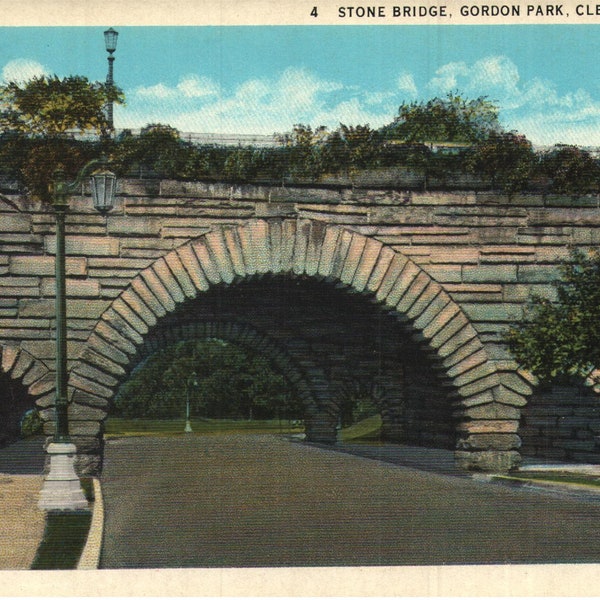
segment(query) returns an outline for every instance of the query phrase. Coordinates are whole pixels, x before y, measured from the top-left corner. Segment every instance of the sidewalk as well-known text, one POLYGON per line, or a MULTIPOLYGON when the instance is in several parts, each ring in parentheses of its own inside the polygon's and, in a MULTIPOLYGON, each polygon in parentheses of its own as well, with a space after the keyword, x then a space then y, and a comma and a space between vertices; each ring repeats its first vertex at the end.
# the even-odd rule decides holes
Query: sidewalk
POLYGON ((42 438, 33 440, 22 440, 0 451, 0 570, 22 570, 30 567, 43 536, 45 524, 45 514, 37 506, 43 482, 44 455, 42 438))

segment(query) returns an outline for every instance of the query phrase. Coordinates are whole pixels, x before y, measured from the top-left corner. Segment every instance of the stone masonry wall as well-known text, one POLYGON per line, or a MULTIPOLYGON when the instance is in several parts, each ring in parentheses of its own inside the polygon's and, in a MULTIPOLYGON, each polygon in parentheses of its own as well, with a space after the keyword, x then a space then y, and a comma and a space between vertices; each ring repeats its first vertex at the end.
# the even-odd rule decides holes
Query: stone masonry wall
MULTIPOLYGON (((102 314, 140 272, 162 256, 222 224, 243 224, 251 218, 308 220, 335 224, 377 240, 410 258, 438 283, 465 312, 498 371, 509 394, 526 395, 531 391, 499 339, 506 327, 522 318, 526 301, 532 292, 552 297, 552 280, 558 276, 558 263, 568 257, 570 245, 585 248, 600 244, 600 210, 598 197, 569 198, 531 195, 511 197, 482 193, 413 193, 391 190, 283 188, 157 181, 121 181, 117 206, 107 217, 94 213, 89 196, 73 197, 67 221, 67 281, 69 332, 69 366, 85 351, 88 339, 102 314)), ((42 407, 52 405, 54 345, 54 217, 51 209, 15 196, 0 197, 0 344, 34 357, 40 378, 30 377, 29 391, 42 407)))

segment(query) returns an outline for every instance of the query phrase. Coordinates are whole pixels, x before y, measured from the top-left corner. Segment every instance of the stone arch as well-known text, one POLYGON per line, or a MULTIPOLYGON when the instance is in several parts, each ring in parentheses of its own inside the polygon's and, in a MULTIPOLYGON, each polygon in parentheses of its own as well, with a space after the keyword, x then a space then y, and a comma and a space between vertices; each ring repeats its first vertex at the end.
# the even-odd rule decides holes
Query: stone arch
POLYGON ((74 391, 73 401, 78 404, 82 423, 73 425, 83 439, 100 435, 100 423, 106 414, 106 407, 127 366, 151 328, 163 317, 187 300, 193 299, 213 286, 271 274, 305 276, 332 282, 353 292, 366 295, 405 324, 445 378, 459 423, 456 459, 465 468, 497 471, 514 467, 519 461, 518 419, 529 388, 515 372, 501 372, 490 358, 474 327, 459 306, 437 281, 408 257, 379 241, 348 228, 318 221, 276 218, 251 220, 242 225, 222 225, 166 254, 140 273, 104 313, 89 338, 87 348, 71 371, 69 382, 74 391))
POLYGON ((321 368, 311 361, 309 365, 303 356, 304 367, 299 366, 298 362, 292 354, 271 338, 248 324, 228 321, 206 321, 181 324, 154 332, 144 340, 137 353, 136 362, 146 359, 157 350, 174 342, 204 338, 216 338, 231 342, 251 350, 258 351, 271 361, 275 367, 293 386, 304 406, 306 430, 311 440, 329 442, 334 434, 337 415, 336 407, 327 402, 328 394, 323 395, 322 390, 326 380, 321 368), (310 378, 305 372, 308 367, 311 373, 310 378))
MULTIPOLYGON (((5 344, 0 344, 0 372, 7 376, 12 380, 20 383, 23 389, 36 405, 45 421, 50 421, 54 416, 53 410, 48 408, 54 404, 55 377, 51 370, 40 360, 21 348, 5 344)), ((5 413, 3 427, 8 427, 10 419, 6 416, 11 413, 10 407, 2 406, 0 412, 5 413)), ((8 401, 5 397, 2 401, 8 401)))

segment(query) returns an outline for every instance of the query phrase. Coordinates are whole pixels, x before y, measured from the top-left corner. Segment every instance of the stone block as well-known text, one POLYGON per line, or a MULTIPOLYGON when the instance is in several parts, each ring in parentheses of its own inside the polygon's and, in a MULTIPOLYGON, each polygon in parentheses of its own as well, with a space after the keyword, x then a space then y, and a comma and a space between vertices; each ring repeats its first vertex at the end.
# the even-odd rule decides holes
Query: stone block
MULTIPOLYGON (((119 240, 114 238, 95 236, 68 236, 65 241, 65 250, 66 254, 76 256, 118 256, 119 252, 119 240)), ((56 250, 56 240, 54 236, 45 236, 45 245, 46 251, 50 254, 55 254, 56 250)))
POLYGON ((437 316, 447 307, 451 300, 447 293, 441 290, 433 300, 414 322, 413 327, 418 330, 423 330, 437 316))
POLYGON ((424 339, 431 339, 436 335, 460 313, 460 308, 454 303, 450 303, 444 307, 424 328, 421 335, 422 335, 424 339))
POLYGON ((550 283, 560 279, 560 272, 557 266, 549 265, 518 265, 518 281, 525 283, 550 283))
POLYGON ((472 396, 476 396, 487 390, 491 390, 498 385, 499 379, 497 373, 492 374, 460 387, 458 391, 461 396, 465 398, 469 398, 472 396))
MULTIPOLYGON (((69 279, 67 278, 65 282, 66 286, 66 292, 67 298, 97 298, 100 294, 100 285, 97 281, 91 280, 69 279)), ((41 281, 40 290, 41 294, 46 297, 53 297, 56 293, 56 283, 54 279, 43 278, 41 281)))
POLYGON ((33 397, 41 396, 48 393, 55 388, 55 377, 54 373, 48 373, 29 386, 29 392, 33 397))
POLYGON ((142 335, 148 334, 149 329, 147 323, 134 311, 131 308, 122 298, 117 298, 113 304, 112 307, 122 318, 126 320, 129 325, 135 329, 135 331, 142 335))
POLYGON ((245 274, 245 267, 240 243, 240 239, 236 228, 228 227, 224 229, 223 233, 225 245, 236 277, 243 277, 245 274))
MULTIPOLYGON (((329 274, 329 279, 333 281, 339 281, 344 264, 352 239, 352 233, 346 230, 342 230, 337 242, 335 250, 333 254, 331 266, 331 271, 329 274)), ((294 257, 298 253, 294 250, 294 257)))
POLYGON ((97 325, 94 332, 103 337, 109 343, 123 352, 133 356, 136 352, 136 346, 115 328, 113 321, 109 322, 103 319, 97 325))
POLYGON ((484 450, 485 451, 455 451, 455 458, 457 466, 466 470, 495 473, 505 473, 517 469, 522 461, 520 454, 516 451, 484 450))
POLYGON ((382 281, 392 262, 392 260, 397 254, 390 248, 382 246, 381 250, 379 253, 373 269, 366 284, 365 291, 374 293, 378 290, 382 281))
POLYGON ((134 218, 131 216, 123 217, 119 216, 115 217, 109 216, 107 223, 107 228, 109 235, 118 236, 125 236, 130 237, 139 236, 146 237, 159 235, 161 228, 161 223, 160 219, 151 217, 143 217, 137 216, 134 218))
POLYGON ((118 365, 128 366, 130 360, 128 355, 115 347, 115 346, 106 341, 94 332, 90 336, 88 341, 89 347, 101 355, 116 363, 118 365))
POLYGON ((113 390, 110 388, 95 381, 83 377, 75 372, 71 372, 69 378, 69 386, 75 389, 82 391, 94 396, 108 400, 113 396, 113 390))
POLYGON ((143 302, 157 317, 161 317, 167 314, 165 307, 161 304, 153 293, 148 287, 145 282, 140 276, 132 281, 131 288, 141 298, 143 302))
POLYGON ((106 300, 84 299, 69 299, 67 301, 67 319, 90 319, 94 320, 98 319, 109 306, 110 302, 106 300))
POLYGON ((391 294, 386 300, 387 305, 395 308, 396 311, 408 319, 416 318, 426 307, 428 303, 427 300, 431 299, 431 295, 440 290, 439 285, 432 282, 428 275, 422 271, 420 271, 401 296, 400 300, 396 303, 391 294), (418 304, 424 294, 425 296, 423 303, 418 304))
POLYGON ((376 299, 381 302, 385 301, 386 305, 395 308, 400 300, 404 297, 410 287, 420 275, 419 284, 422 290, 429 279, 415 263, 400 255, 394 255, 387 271, 381 279, 379 287, 376 291, 376 299))
POLYGON ((235 279, 235 270, 223 235, 218 229, 205 235, 205 240, 210 253, 218 271, 222 281, 229 284, 235 279))
MULTIPOLYGON (((126 339, 136 345, 141 345, 143 342, 143 337, 123 316, 111 307, 103 316, 103 320, 107 323, 126 339)), ((95 329, 96 331, 100 332, 98 324, 95 329)))
POLYGON ((182 264, 185 268, 194 286, 197 290, 204 291, 208 290, 209 284, 199 263, 197 256, 189 243, 177 249, 176 251, 182 264))
POLYGON ((517 282, 517 265, 511 264, 499 264, 497 265, 488 265, 470 266, 468 265, 463 268, 463 281, 467 283, 494 283, 517 282))
MULTIPOLYGON (((141 272, 141 276, 149 289, 154 295, 167 313, 173 311, 176 305, 174 298, 152 268, 148 268, 141 272)), ((179 293, 183 299, 183 296, 180 289, 179 293)))
MULTIPOLYGON (((475 337, 444 358, 441 364, 445 369, 450 369, 473 354, 477 352, 482 348, 481 341, 478 337, 475 337)), ((490 357, 486 350, 486 360, 490 360, 490 357)))
MULTIPOLYGON (((494 396, 497 402, 511 406, 521 407, 526 405, 527 401, 526 395, 514 391, 501 384, 494 391, 494 396)), ((500 373, 500 380, 504 382, 504 373, 500 373)))
POLYGON ((515 434, 476 434, 466 436, 460 439, 457 444, 457 449, 464 451, 479 451, 486 450, 497 451, 518 450, 521 446, 521 440, 519 436, 515 434))
POLYGON ((353 234, 340 277, 342 282, 348 285, 352 283, 366 245, 366 238, 355 234, 353 234))
POLYGON ((106 373, 111 374, 119 378, 120 378, 126 374, 125 369, 119 364, 88 347, 86 347, 80 358, 81 362, 86 362, 96 368, 101 370, 106 373))
MULTIPOLYGON (((327 225, 322 222, 312 222, 311 224, 306 252, 306 262, 305 273, 310 276, 317 275, 319 266, 321 253, 327 229, 327 225)), ((279 273, 281 268, 279 257, 276 257, 273 246, 271 246, 272 266, 273 273, 279 273)), ((270 223, 270 231, 275 224, 270 223)), ((344 281, 344 283, 352 283, 349 281, 344 281)))
POLYGON ((461 303, 461 307, 465 313, 472 321, 479 322, 490 322, 513 323, 520 321, 523 315, 523 305, 514 303, 513 304, 505 303, 465 303, 461 303))
MULTIPOLYGON (((53 257, 32 255, 34 256, 11 256, 9 259, 9 272, 13 275, 46 276, 53 276, 55 273, 55 260, 53 257)), ((65 261, 66 276, 83 276, 87 274, 87 258, 81 257, 79 258, 67 257, 65 261)))
POLYGON ((447 357, 455 352, 477 336, 476 332, 470 324, 468 324, 459 330, 440 346, 437 351, 438 355, 443 358, 447 357))
POLYGON ((27 214, 6 214, 6 213, 1 216, 3 234, 6 233, 28 233, 31 231, 32 223, 31 215, 27 214))
POLYGON ((446 247, 444 248, 433 248, 430 252, 430 262, 434 264, 439 263, 446 265, 455 265, 478 264, 479 262, 480 251, 478 248, 468 247, 446 247))
POLYGON ((456 284, 462 282, 462 271, 463 267, 460 265, 438 264, 436 265, 428 265, 424 267, 427 273, 435 280, 443 284, 456 284))
POLYGON ((504 386, 513 391, 523 396, 527 396, 531 394, 532 388, 530 384, 525 381, 525 379, 518 374, 513 372, 507 372, 501 374, 501 381, 504 386))

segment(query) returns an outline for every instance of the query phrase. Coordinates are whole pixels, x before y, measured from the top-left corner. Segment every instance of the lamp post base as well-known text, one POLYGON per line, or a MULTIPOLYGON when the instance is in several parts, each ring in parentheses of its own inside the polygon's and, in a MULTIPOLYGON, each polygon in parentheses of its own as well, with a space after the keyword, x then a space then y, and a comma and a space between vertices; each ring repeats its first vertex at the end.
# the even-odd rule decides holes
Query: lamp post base
POLYGON ((188 420, 187 419, 184 431, 186 433, 191 433, 193 432, 190 421, 188 420))
POLYGON ((75 471, 74 464, 76 452, 76 446, 71 443, 51 443, 46 450, 50 456, 50 470, 44 481, 38 505, 40 509, 48 511, 57 510, 69 511, 82 510, 89 510, 88 503, 84 495, 79 478, 75 471))

